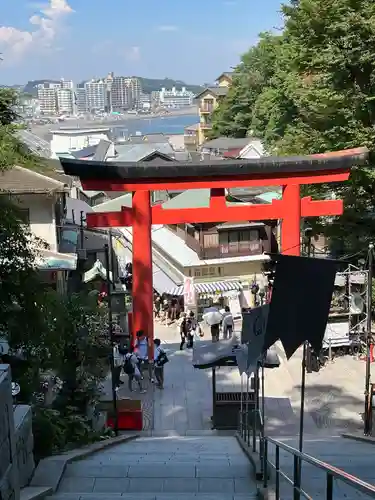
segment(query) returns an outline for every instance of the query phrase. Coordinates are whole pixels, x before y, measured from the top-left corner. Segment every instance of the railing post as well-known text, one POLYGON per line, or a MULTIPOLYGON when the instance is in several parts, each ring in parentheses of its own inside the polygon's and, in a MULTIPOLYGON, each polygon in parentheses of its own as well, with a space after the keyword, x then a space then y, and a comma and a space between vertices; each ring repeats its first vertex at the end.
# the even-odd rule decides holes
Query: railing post
POLYGON ((257 414, 255 410, 253 410, 253 422, 252 437, 253 451, 255 454, 256 450, 256 439, 257 421, 257 414))
POLYGON ((267 440, 263 440, 263 455, 262 459, 263 467, 263 487, 267 489, 268 483, 268 444, 267 440))
POLYGON ((276 446, 275 469, 276 467, 276 479, 275 496, 275 500, 279 500, 280 496, 280 473, 279 475, 280 469, 280 450, 279 446, 276 446))
POLYGON ((332 500, 333 498, 333 477, 331 474, 327 474, 326 479, 326 500, 332 500))
POLYGON ((301 460, 298 455, 294 455, 293 458, 293 500, 300 500, 301 477, 301 460))

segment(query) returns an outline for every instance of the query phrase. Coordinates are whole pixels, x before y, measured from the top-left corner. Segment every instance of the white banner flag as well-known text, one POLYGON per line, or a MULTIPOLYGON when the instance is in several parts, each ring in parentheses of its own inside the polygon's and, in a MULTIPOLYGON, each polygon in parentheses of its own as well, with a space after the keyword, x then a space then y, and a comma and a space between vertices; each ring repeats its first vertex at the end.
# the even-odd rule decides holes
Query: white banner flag
POLYGON ((190 306, 194 306, 196 305, 195 294, 194 282, 194 278, 188 277, 190 278, 186 277, 184 279, 184 290, 183 288, 184 296, 184 303, 185 307, 190 306))

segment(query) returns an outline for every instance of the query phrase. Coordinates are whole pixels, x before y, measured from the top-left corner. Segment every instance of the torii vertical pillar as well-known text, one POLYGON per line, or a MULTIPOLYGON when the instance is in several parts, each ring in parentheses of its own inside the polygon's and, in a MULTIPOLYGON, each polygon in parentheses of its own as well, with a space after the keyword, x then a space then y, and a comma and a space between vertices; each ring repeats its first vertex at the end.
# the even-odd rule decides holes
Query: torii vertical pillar
POLYGON ((154 336, 153 311, 153 283, 152 260, 152 244, 151 239, 152 219, 150 199, 150 191, 140 191, 133 192, 132 205, 133 227, 133 284, 132 288, 133 302, 133 334, 135 335, 138 330, 143 330, 148 337, 149 343, 148 355, 149 359, 153 359, 153 340, 154 336))
POLYGON ((300 184, 289 184, 284 187, 282 200, 283 204, 283 216, 281 230, 281 253, 287 255, 300 256, 300 235, 301 213, 300 184))

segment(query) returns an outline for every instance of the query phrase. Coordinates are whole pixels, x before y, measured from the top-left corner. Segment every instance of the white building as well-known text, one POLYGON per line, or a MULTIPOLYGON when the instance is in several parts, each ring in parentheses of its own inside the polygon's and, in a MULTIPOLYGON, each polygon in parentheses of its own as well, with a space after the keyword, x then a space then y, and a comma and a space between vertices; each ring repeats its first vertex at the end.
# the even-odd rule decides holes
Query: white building
POLYGON ((130 106, 133 107, 137 107, 142 92, 142 88, 141 83, 139 79, 135 77, 126 77, 125 80, 126 84, 128 87, 130 91, 130 106))
POLYGON ((38 86, 37 94, 39 103, 40 113, 44 115, 54 115, 58 113, 56 90, 60 87, 60 83, 45 83, 38 86))
POLYGON ((74 91, 70 88, 60 88, 56 90, 57 108, 59 114, 62 115, 68 114, 70 115, 74 114, 74 109, 75 105, 74 100, 74 91))
POLYGON ((72 80, 67 80, 61 79, 61 88, 66 89, 74 90, 74 84, 72 80))
POLYGON ((107 82, 103 80, 93 80, 85 83, 86 96, 87 110, 90 112, 102 112, 106 110, 108 105, 107 98, 107 82))
POLYGON ((112 76, 111 94, 112 108, 115 111, 127 110, 131 107, 132 93, 128 83, 128 79, 126 77, 118 76, 112 76))
POLYGON ((75 90, 75 103, 76 109, 78 114, 83 114, 87 113, 88 110, 87 105, 87 97, 85 85, 80 84, 82 85, 77 85, 77 87, 75 90))
POLYGON ((81 150, 87 147, 97 145, 101 139, 108 141, 110 129, 109 128, 87 129, 63 128, 62 129, 51 131, 52 136, 51 145, 51 151, 53 155, 69 152, 70 151, 81 150))
POLYGON ((174 86, 171 90, 164 89, 163 87, 159 93, 159 100, 160 106, 167 108, 179 108, 191 106, 193 102, 194 96, 192 92, 186 90, 183 86, 181 90, 177 90, 174 86))
POLYGON ((49 282, 53 281, 57 286, 66 280, 66 271, 76 269, 77 255, 60 253, 59 245, 62 226, 64 222, 65 204, 65 198, 69 190, 65 184, 30 170, 15 166, 2 174, 1 187, 5 192, 0 195, 10 197, 22 210, 24 222, 29 225, 32 233, 48 245, 48 249, 40 248, 36 264, 43 273, 43 278, 49 282))

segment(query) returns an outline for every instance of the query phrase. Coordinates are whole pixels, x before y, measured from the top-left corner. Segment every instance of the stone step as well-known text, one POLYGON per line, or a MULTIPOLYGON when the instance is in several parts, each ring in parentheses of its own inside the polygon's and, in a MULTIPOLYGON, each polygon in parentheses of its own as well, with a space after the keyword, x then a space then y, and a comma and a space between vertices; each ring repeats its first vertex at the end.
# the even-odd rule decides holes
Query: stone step
POLYGON ((88 494, 73 493, 59 494, 54 495, 47 498, 53 500, 254 500, 259 497, 255 494, 254 495, 244 494, 234 494, 216 493, 212 494, 202 493, 186 493, 174 492, 176 493, 142 494, 137 494, 136 496, 132 493, 119 494, 115 495, 109 495, 105 493, 101 494, 90 493, 88 494))

